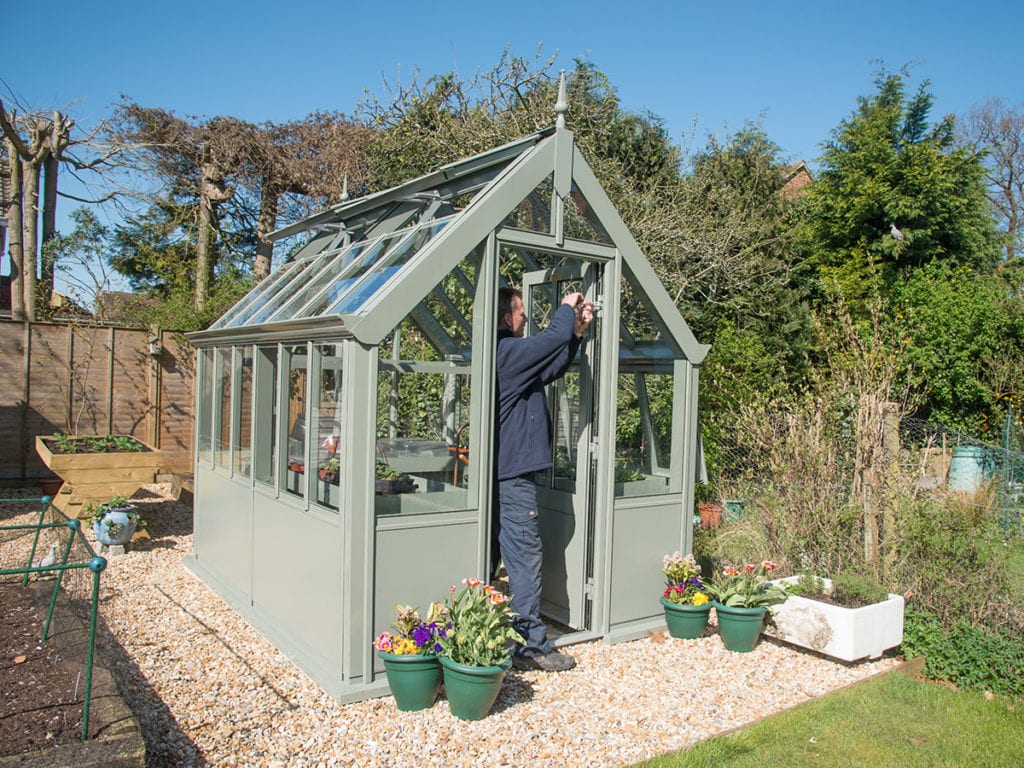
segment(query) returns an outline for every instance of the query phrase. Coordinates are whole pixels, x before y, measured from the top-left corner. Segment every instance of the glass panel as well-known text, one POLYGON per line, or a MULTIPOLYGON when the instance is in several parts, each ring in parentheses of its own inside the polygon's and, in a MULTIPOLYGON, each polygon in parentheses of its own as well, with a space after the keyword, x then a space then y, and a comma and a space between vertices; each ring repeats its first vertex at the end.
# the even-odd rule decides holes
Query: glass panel
MULTIPOLYGON (((323 254, 321 259, 305 274, 301 285, 297 285, 285 303, 279 306, 268 321, 275 322, 308 315, 302 309, 311 299, 329 288, 338 276, 348 272, 350 266, 360 254, 367 250, 368 242, 359 242, 351 245, 346 249, 333 251, 323 254)), ((376 258, 368 254, 366 258, 376 258)))
POLYGON ((522 286, 522 277, 524 273, 545 270, 557 270, 561 268, 566 268, 573 271, 578 271, 579 259, 569 254, 551 254, 519 247, 502 245, 500 252, 500 274, 505 277, 509 284, 517 288, 522 286))
MULTIPOLYGON (((353 244, 347 249, 332 257, 309 284, 283 309, 281 316, 275 317, 276 320, 292 316, 301 317, 313 317, 320 316, 328 306, 334 302, 346 289, 354 283, 355 279, 339 279, 347 272, 351 272, 349 268, 370 245, 372 240, 353 244)), ((367 259, 376 259, 387 245, 382 243, 381 250, 372 255, 367 253, 367 259)))
POLYGON ((621 320, 620 339, 622 344, 632 348, 637 342, 658 340, 662 335, 661 328, 656 322, 643 296, 630 283, 624 276, 620 281, 621 309, 620 314, 621 320))
POLYGON ((624 373, 619 376, 617 395, 615 496, 641 496, 658 494, 678 490, 678 482, 673 480, 671 469, 671 444, 674 389, 674 376, 669 373, 624 373))
POLYGON ((323 262, 327 257, 320 255, 314 255, 302 261, 296 262, 296 267, 290 271, 286 278, 275 284, 273 290, 269 291, 261 301, 256 302, 243 314, 238 317, 234 325, 255 325, 266 322, 270 316, 280 309, 282 302, 287 302, 289 297, 302 286, 323 262))
MULTIPOLYGON (((328 314, 332 311, 329 305, 345 294, 374 263, 382 257, 389 247, 401 237, 401 233, 395 233, 374 242, 368 246, 362 243, 351 246, 353 259, 349 260, 347 251, 338 262, 332 261, 326 271, 331 278, 337 275, 338 279, 326 286, 318 286, 320 293, 303 313, 307 316, 328 314), (328 309, 322 310, 325 305, 328 309)), ((299 304, 290 302, 269 319, 274 322, 287 319, 303 307, 299 304)))
POLYGON ((552 173, 512 210, 502 223, 503 226, 543 233, 550 233, 551 213, 551 203, 553 192, 553 174, 552 173))
POLYGON ((331 313, 344 313, 357 311, 364 302, 375 294, 378 288, 388 281, 396 271, 408 262, 455 218, 449 217, 425 223, 414 229, 408 237, 402 241, 382 259, 378 260, 372 271, 368 274, 346 295, 327 311, 331 313))
MULTIPOLYGON (((580 384, 577 359, 574 368, 547 387, 548 411, 551 419, 550 432, 552 439, 552 467, 536 474, 536 481, 541 485, 566 491, 575 491, 577 459, 577 445, 579 438, 580 384)), ((535 335, 547 328, 564 295, 569 291, 582 291, 582 280, 572 279, 537 285, 530 288, 526 335, 535 335)))
POLYGON ((215 351, 214 347, 207 347, 201 351, 201 376, 197 408, 197 453, 199 461, 212 462, 213 409, 213 400, 215 371, 214 367, 215 351))
POLYGON ((377 481, 376 512, 381 515, 426 513, 466 509, 478 483, 477 466, 472 460, 478 437, 471 423, 472 378, 470 374, 473 308, 483 248, 478 247, 437 284, 414 314, 418 320, 408 317, 380 349, 377 401, 377 481), (458 354, 446 353, 444 349, 458 347, 458 354))
POLYGON ((580 240, 613 245, 612 240, 593 211, 588 201, 574 183, 570 195, 565 202, 565 236, 580 240))
POLYGON ((376 510, 379 515, 418 512, 439 512, 467 508, 467 489, 475 471, 469 451, 471 381, 468 365, 459 367, 460 373, 443 373, 399 371, 383 360, 378 378, 376 465, 376 510))
POLYGON ((552 423, 553 465, 551 469, 538 474, 550 476, 550 486, 562 490, 575 491, 577 459, 577 442, 579 438, 579 374, 575 371, 569 371, 549 387, 550 411, 552 423))
POLYGON ((274 482, 274 458, 276 454, 277 430, 278 348, 274 346, 258 346, 256 354, 255 386, 257 402, 255 412, 253 455, 254 459, 254 476, 257 481, 272 486, 274 482))
POLYGON ((251 347, 239 347, 235 352, 239 367, 233 417, 235 438, 233 452, 234 471, 248 478, 251 472, 252 418, 253 351, 251 347))
POLYGON ((341 347, 335 343, 320 346, 318 381, 318 410, 316 414, 317 428, 317 462, 318 476, 316 484, 316 501, 333 509, 338 509, 340 494, 340 448, 342 432, 341 420, 342 412, 342 388, 341 347))
POLYGON ((307 372, 307 348, 304 344, 285 348, 284 359, 288 373, 288 399, 285 414, 287 421, 287 452, 283 477, 285 491, 298 496, 305 496, 305 472, 307 407, 306 396, 307 372))
POLYGON ((210 328, 234 327, 242 324, 246 317, 250 316, 254 310, 258 308, 286 282, 289 275, 297 266, 297 262, 286 262, 280 266, 276 272, 269 276, 251 291, 215 323, 210 328))
POLYGON ((231 399, 232 369, 232 347, 218 347, 218 354, 217 383, 215 387, 215 405, 217 416, 216 432, 217 436, 214 457, 214 465, 230 469, 230 451, 231 443, 230 438, 232 421, 230 409, 231 399))

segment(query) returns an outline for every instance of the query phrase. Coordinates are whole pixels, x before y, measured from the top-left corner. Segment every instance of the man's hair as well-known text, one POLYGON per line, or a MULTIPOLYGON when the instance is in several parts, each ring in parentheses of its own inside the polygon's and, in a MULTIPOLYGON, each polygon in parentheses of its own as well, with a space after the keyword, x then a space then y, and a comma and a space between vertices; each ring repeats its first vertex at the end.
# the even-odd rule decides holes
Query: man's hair
POLYGON ((499 288, 498 307, 498 322, 500 323, 506 314, 512 313, 512 302, 514 297, 522 298, 521 292, 515 289, 506 287, 499 288))

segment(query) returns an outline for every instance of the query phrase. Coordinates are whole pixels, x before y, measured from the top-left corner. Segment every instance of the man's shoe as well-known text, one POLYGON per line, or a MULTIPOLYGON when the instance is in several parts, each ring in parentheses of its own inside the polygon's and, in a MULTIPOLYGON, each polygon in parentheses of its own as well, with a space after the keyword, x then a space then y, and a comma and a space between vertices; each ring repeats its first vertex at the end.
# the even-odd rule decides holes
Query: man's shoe
POLYGON ((547 654, 534 656, 515 655, 513 659, 513 667, 518 670, 528 671, 533 670, 539 670, 549 672, 556 672, 567 671, 576 666, 576 661, 572 655, 555 650, 547 654))

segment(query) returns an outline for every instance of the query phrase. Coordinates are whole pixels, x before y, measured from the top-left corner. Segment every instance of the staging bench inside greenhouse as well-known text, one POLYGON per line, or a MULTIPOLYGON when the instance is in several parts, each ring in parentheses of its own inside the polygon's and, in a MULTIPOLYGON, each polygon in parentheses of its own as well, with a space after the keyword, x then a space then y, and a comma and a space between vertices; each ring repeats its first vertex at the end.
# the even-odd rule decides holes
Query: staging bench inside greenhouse
POLYGON ((602 638, 608 642, 632 639, 663 626, 661 556, 691 547, 694 485, 698 465, 697 420, 698 369, 708 349, 694 338, 565 127, 563 97, 556 125, 378 194, 341 203, 275 233, 275 238, 304 238, 292 257, 207 330, 189 336, 198 350, 194 554, 188 566, 336 698, 345 702, 387 693, 387 682, 370 642, 390 625, 396 603, 425 607, 467 576, 484 577, 488 569, 493 488, 495 361, 498 289, 508 284, 522 291, 530 334, 543 330, 566 291, 580 291, 596 305, 596 319, 567 375, 548 387, 553 467, 536 475, 544 551, 543 612, 564 629, 559 644, 602 638))

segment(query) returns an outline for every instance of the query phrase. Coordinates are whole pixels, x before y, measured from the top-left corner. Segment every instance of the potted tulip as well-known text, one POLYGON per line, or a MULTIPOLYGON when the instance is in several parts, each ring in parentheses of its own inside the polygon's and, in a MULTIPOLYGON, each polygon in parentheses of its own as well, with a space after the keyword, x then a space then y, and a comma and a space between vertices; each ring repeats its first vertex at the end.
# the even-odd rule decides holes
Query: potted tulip
POLYGON ((747 564, 742 567, 726 566, 708 587, 713 598, 721 636, 726 649, 739 652, 748 652, 754 649, 763 627, 766 613, 770 607, 783 602, 787 596, 787 585, 769 582, 768 574, 778 567, 770 561, 766 560, 759 565, 747 564))
POLYGON ((476 578, 463 579, 463 589, 456 594, 456 586, 451 587, 447 606, 449 626, 439 635, 440 654, 446 695, 453 715, 466 720, 478 720, 486 717, 496 699, 507 671, 511 665, 511 644, 523 642, 523 638, 512 627, 509 597, 476 578))

